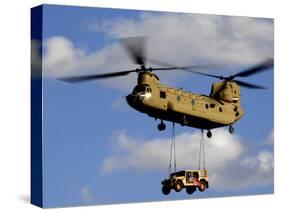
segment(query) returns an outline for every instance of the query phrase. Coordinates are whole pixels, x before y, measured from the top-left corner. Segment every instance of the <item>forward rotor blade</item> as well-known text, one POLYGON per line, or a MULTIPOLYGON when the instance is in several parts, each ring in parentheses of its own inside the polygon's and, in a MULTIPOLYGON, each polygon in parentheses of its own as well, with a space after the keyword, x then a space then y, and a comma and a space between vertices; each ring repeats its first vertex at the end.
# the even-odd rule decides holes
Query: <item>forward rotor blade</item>
POLYGON ((121 38, 120 41, 123 45, 127 51, 129 55, 134 62, 135 64, 144 65, 145 65, 145 51, 146 37, 144 36, 138 36, 134 37, 131 37, 121 38))
POLYGON ((156 65, 166 67, 174 67, 176 66, 169 63, 165 62, 150 58, 145 58, 146 61, 154 65, 156 65))
POLYGON ((268 70, 268 69, 273 67, 274 63, 274 60, 271 58, 267 60, 262 63, 259 64, 236 74, 232 76, 232 79, 236 77, 247 77, 251 75, 255 74, 268 70))
POLYGON ((118 72, 114 72, 102 74, 90 75, 81 76, 77 76, 61 78, 58 80, 62 80, 62 81, 75 83, 76 82, 80 82, 92 80, 96 80, 100 79, 116 77, 124 76, 132 72, 136 72, 135 68, 134 70, 130 70, 118 72))
POLYGON ((246 82, 238 80, 233 80, 239 85, 247 88, 256 89, 265 89, 267 88, 259 85, 253 84, 246 82))

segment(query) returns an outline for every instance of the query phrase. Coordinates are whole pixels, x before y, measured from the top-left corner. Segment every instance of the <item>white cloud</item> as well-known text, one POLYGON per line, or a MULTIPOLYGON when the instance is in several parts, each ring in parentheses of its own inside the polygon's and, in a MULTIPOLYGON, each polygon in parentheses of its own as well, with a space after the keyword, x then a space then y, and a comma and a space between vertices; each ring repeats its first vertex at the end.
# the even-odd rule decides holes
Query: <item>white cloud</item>
POLYGON ((93 202, 94 198, 93 194, 92 193, 91 188, 88 186, 84 186, 83 188, 82 186, 81 193, 81 197, 82 201, 86 203, 90 203, 93 202))
POLYGON ((78 74, 89 71, 90 67, 95 67, 95 65, 99 63, 99 59, 102 60, 97 56, 94 61, 92 53, 88 53, 85 49, 75 46, 73 42, 66 38, 62 36, 54 36, 44 41, 43 45, 44 49, 43 66, 44 74, 53 76, 57 77, 58 76, 78 74))
MULTIPOLYGON (((115 153, 104 161, 103 170, 104 173, 131 168, 129 169, 148 170, 148 169, 155 170, 162 170, 168 167, 168 157, 170 146, 170 139, 164 138, 149 140, 148 141, 138 140, 127 136, 125 132, 118 132, 113 139, 117 141, 115 149, 115 153)), ((242 152, 242 146, 237 136, 230 136, 226 130, 215 130, 212 140, 207 139, 205 149, 211 153, 206 155, 207 163, 209 168, 219 169, 223 168, 228 161, 239 157, 242 152)), ((178 167, 181 168, 187 167, 197 168, 198 160, 199 147, 200 133, 196 133, 192 134, 188 133, 183 133, 176 136, 177 156, 178 167)))
MULTIPOLYGON (((225 129, 218 129, 213 131, 213 138, 205 140, 206 159, 206 163, 210 176, 210 182, 213 188, 218 190, 235 189, 265 185, 273 182, 273 153, 269 151, 261 151, 254 155, 249 156, 245 155, 243 142, 238 136, 230 135, 225 129)), ((163 138, 148 140, 135 139, 129 136, 123 131, 114 134, 112 140, 116 141, 113 153, 104 160, 101 171, 104 174, 130 169, 134 171, 163 171, 168 170, 170 139, 163 138)), ((178 169, 197 169, 198 163, 200 133, 183 133, 176 136, 177 165, 178 169)))
POLYGON ((217 178, 218 186, 217 184, 218 189, 234 189, 232 188, 238 189, 256 186, 264 186, 273 183, 274 177, 274 161, 273 152, 267 151, 259 151, 256 155, 252 156, 246 156, 229 167, 232 168, 231 172, 223 173, 226 175, 222 178, 220 180, 218 175, 217 178))
MULTIPOLYGON (((265 58, 273 56, 273 22, 269 20, 241 17, 233 17, 205 15, 166 13, 159 14, 147 13, 141 13, 136 20, 122 18, 89 23, 91 30, 102 32, 107 36, 113 39, 126 36, 139 35, 144 35, 148 36, 148 53, 149 57, 180 65, 190 65, 206 63, 222 63, 238 65, 249 65, 260 61, 265 58)), ((131 69, 136 67, 129 59, 124 50, 118 43, 112 43, 95 52, 88 52, 84 49, 78 47, 72 42, 66 38, 57 36, 50 38, 44 42, 45 51, 44 60, 44 70, 49 74, 54 76, 116 71, 131 69)), ((136 74, 131 74, 126 77, 117 78, 103 81, 104 85, 123 90, 129 91, 136 82, 136 74)), ((162 82, 170 82, 183 75, 183 72, 168 72, 160 74, 162 82)))
MULTIPOLYGON (((96 52, 87 52, 85 49, 77 47, 73 42, 66 38, 61 36, 56 36, 48 39, 44 42, 44 49, 45 51, 43 59, 43 69, 44 75, 54 77, 60 77, 81 75, 115 71, 131 69, 136 67, 130 62, 128 57, 118 43, 113 44, 105 47, 101 50, 96 52)), ((127 91, 131 89, 135 83, 136 79, 136 74, 132 74, 124 78, 107 79, 105 84, 111 87, 127 91)))
POLYGON ((267 171, 273 168, 273 155, 271 152, 267 151, 261 151, 257 156, 245 158, 242 162, 242 166, 243 165, 249 168, 256 168, 262 171, 267 171))
POLYGON ((105 20, 104 23, 92 23, 92 30, 101 31, 110 36, 115 37, 122 37, 140 35, 147 35, 149 38, 149 55, 158 57, 168 61, 184 64, 189 63, 195 63, 199 61, 218 62, 245 64, 249 64, 273 55, 273 22, 255 18, 207 15, 185 14, 168 13, 159 15, 155 15, 151 13, 142 13, 137 20, 129 20, 123 19, 111 20, 105 20))

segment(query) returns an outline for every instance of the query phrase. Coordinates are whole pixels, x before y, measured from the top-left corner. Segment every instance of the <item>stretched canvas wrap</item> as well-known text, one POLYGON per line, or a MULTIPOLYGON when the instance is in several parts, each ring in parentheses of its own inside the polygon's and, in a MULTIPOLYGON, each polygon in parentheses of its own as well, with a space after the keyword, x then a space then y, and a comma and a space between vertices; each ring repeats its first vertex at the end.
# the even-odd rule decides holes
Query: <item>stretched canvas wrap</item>
POLYGON ((31 9, 31 48, 32 52, 31 107, 32 136, 31 143, 31 202, 41 207, 58 207, 192 199, 247 195, 270 194, 274 193, 273 140, 274 128, 273 87, 274 19, 262 18, 181 13, 50 5, 41 5, 31 9), (151 102, 145 106, 140 102, 151 102), (147 79, 147 84, 139 85, 147 79), (228 122, 232 116, 234 121, 228 122))

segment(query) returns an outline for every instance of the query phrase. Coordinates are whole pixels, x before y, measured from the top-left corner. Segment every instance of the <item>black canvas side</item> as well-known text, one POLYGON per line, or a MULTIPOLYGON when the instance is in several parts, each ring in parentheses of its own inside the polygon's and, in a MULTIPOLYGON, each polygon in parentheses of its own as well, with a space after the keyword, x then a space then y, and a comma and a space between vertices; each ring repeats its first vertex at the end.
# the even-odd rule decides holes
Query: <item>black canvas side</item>
POLYGON ((39 207, 43 207, 43 199, 42 158, 42 31, 43 9, 43 5, 31 8, 31 203, 39 207))

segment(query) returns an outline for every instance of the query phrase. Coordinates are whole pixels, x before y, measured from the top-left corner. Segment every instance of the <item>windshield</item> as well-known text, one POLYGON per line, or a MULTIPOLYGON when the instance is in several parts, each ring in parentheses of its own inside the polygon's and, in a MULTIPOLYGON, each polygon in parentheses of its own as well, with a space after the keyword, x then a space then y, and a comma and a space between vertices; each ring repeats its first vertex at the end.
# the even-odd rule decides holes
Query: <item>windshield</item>
POLYGON ((143 94, 146 90, 146 87, 144 86, 136 86, 133 91, 134 93, 138 93, 143 92, 143 94))
POLYGON ((149 85, 139 85, 135 86, 135 87, 133 91, 134 94, 141 93, 152 93, 152 90, 149 85))

